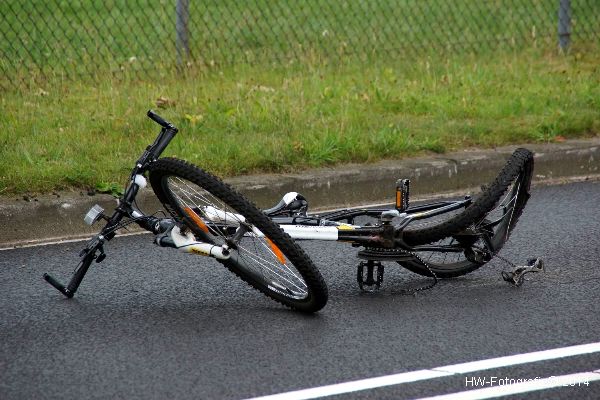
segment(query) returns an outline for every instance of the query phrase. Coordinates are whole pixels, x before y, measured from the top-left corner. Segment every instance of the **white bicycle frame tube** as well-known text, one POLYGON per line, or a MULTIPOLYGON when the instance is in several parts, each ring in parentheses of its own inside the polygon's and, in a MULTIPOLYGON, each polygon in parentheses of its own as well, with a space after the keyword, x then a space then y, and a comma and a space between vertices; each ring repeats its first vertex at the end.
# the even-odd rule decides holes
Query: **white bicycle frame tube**
POLYGON ((203 242, 198 242, 195 238, 192 232, 188 231, 184 236, 179 227, 175 226, 171 231, 170 235, 177 249, 185 252, 208 256, 224 260, 228 259, 230 256, 229 252, 221 246, 216 245, 203 242))
MULTIPOLYGON (((339 230, 352 230, 358 227, 353 225, 340 223, 338 226, 317 226, 289 225, 283 224, 279 226, 294 239, 301 240, 313 240, 338 241, 338 234, 339 230)), ((220 223, 227 223, 236 226, 241 222, 245 222, 245 218, 241 215, 224 211, 211 206, 203 207, 204 214, 211 222, 220 223)), ((262 237, 265 235, 253 226, 253 233, 258 237, 262 237)))
MULTIPOLYGON (((314 226, 292 225, 281 224, 280 227, 295 240, 311 240, 334 241, 338 241, 338 234, 340 230, 346 230, 355 229, 351 225, 331 226, 314 226)), ((253 226, 253 234, 259 237, 264 237, 264 234, 253 226)))
POLYGON ((311 226, 289 225, 280 225, 280 227, 294 239, 303 240, 325 240, 334 241, 338 240, 338 234, 339 228, 335 226, 311 226))

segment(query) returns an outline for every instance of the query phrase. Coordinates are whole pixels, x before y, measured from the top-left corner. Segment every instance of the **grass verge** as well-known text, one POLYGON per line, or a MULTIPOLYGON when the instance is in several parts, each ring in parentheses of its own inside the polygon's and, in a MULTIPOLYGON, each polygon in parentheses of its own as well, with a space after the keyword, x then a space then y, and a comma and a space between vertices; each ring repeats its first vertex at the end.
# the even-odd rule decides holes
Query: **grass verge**
POLYGON ((160 82, 118 82, 108 79, 99 84, 56 80, 40 86, 2 93, 0 104, 0 194, 8 194, 101 186, 125 180, 133 163, 158 132, 155 125, 145 118, 145 110, 153 108, 180 128, 180 133, 164 154, 186 159, 222 176, 262 172, 285 172, 349 162, 372 162, 382 159, 412 156, 425 152, 439 153, 468 146, 490 147, 510 143, 561 141, 565 139, 600 134, 600 54, 597 49, 565 56, 534 51, 497 55, 428 58, 417 61, 389 61, 370 64, 356 63, 334 66, 296 64, 287 67, 243 66, 199 71, 183 79, 172 77, 160 82))

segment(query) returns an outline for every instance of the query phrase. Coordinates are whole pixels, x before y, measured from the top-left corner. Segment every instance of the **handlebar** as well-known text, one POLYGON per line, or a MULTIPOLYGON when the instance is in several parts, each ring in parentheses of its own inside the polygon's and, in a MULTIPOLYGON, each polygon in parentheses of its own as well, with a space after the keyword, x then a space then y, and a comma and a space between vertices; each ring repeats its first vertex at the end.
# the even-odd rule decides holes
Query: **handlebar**
MULTIPOLYGON (((64 285, 55 278, 48 274, 44 274, 44 279, 55 288, 68 298, 72 298, 77 290, 90 265, 94 260, 98 263, 105 259, 103 248, 104 241, 111 240, 115 235, 115 230, 122 218, 126 216, 133 218, 133 203, 140 187, 134 180, 136 175, 145 171, 149 163, 157 159, 179 130, 171 123, 163 119, 152 110, 147 110, 147 116, 163 127, 152 145, 148 146, 133 168, 131 176, 132 182, 127 188, 125 194, 119 199, 119 205, 100 234, 92 239, 80 255, 82 259, 71 278, 67 286, 64 285)), ((141 220, 136 219, 139 225, 151 231, 165 232, 173 222, 167 221, 162 222, 154 217, 147 217, 141 220)))
POLYGON ((178 130, 173 124, 165 120, 157 114, 152 110, 148 110, 147 115, 148 117, 163 127, 163 128, 153 144, 148 148, 150 159, 157 159, 161 154, 176 134, 178 130))
POLYGON ((160 125, 164 128, 171 129, 175 129, 174 125, 171 123, 165 120, 157 114, 151 109, 147 111, 147 116, 154 121, 160 125))

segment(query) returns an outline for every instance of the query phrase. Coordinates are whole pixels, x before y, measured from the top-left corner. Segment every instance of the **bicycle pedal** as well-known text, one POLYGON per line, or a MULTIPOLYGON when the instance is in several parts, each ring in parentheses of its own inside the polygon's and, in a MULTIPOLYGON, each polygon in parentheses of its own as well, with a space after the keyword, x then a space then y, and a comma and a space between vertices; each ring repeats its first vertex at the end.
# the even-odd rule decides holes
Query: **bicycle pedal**
POLYGON ((383 279, 384 268, 381 262, 369 260, 370 261, 362 262, 360 263, 357 269, 357 281, 361 290, 365 292, 373 292, 379 290, 383 279), (366 279, 365 276, 365 268, 366 270, 366 279), (375 268, 377 269, 375 274, 375 268))
POLYGON ((395 207, 398 211, 403 212, 409 207, 410 183, 410 179, 399 179, 396 183, 396 192, 395 207))
POLYGON ((501 275, 502 275, 503 280, 517 287, 522 285, 525 281, 524 276, 528 273, 542 272, 545 270, 543 260, 539 258, 535 259, 528 259, 528 266, 516 266, 510 271, 502 271, 501 275))

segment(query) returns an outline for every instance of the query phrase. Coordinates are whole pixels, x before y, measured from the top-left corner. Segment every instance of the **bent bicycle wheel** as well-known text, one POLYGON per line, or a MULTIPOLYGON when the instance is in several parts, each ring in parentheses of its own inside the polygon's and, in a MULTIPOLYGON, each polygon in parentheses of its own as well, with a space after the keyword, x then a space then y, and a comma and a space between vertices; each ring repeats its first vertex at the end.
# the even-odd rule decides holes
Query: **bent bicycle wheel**
MULTIPOLYGON (((408 245, 415 246, 429 244, 448 247, 457 245, 476 250, 491 247, 495 256, 508 239, 518 220, 530 196, 529 192, 533 168, 533 152, 521 148, 514 152, 491 185, 487 186, 466 209, 453 215, 441 215, 439 219, 424 225, 407 228, 403 234, 403 238, 408 245)), ((420 251, 419 255, 439 278, 448 278, 460 276, 473 271, 485 264, 489 260, 474 260, 474 253, 467 252, 446 253, 435 251, 420 251)), ((432 276, 425 266, 415 261, 400 263, 413 272, 427 276, 432 276)))
POLYGON ((216 177, 187 162, 172 158, 161 158, 150 166, 149 180, 156 195, 168 211, 176 220, 189 228, 200 241, 211 243, 221 246, 226 244, 229 248, 230 258, 226 260, 219 260, 230 270, 253 287, 273 299, 296 310, 307 312, 315 312, 324 307, 328 298, 328 291, 323 278, 310 259, 300 247, 268 217, 240 194, 216 177))

